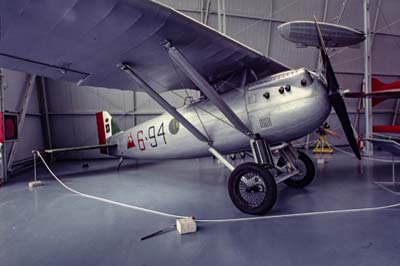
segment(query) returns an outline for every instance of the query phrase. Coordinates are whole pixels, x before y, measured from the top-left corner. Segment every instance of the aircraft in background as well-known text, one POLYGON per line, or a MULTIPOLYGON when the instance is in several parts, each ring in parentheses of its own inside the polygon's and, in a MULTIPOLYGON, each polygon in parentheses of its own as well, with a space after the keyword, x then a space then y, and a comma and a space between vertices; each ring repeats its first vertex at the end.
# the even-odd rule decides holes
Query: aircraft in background
MULTIPOLYGON (((344 47, 359 48, 361 42, 365 41, 365 34, 362 32, 345 26, 329 23, 319 22, 320 29, 323 36, 326 47, 333 48, 344 47)), ((314 47, 318 47, 319 43, 315 29, 314 21, 291 21, 280 25, 277 28, 282 37, 291 42, 295 43, 297 48, 314 47)))
MULTIPOLYGON (((400 125, 393 125, 373 125, 373 138, 366 138, 365 141, 371 142, 385 151, 392 154, 392 182, 382 181, 374 182, 378 185, 396 194, 400 193, 400 187, 399 183, 396 179, 395 170, 395 162, 394 158, 400 156, 400 125)), ((372 92, 367 93, 361 92, 348 92, 343 94, 345 97, 362 99, 363 98, 372 98, 372 106, 375 106, 386 100, 391 99, 400 98, 400 81, 385 84, 376 78, 372 78, 372 92)))
MULTIPOLYGON (((368 98, 372 98, 372 106, 376 106, 386 100, 400 98, 400 80, 392 83, 384 83, 376 78, 372 78, 372 92, 367 93, 361 92, 344 92, 344 97, 357 99, 368 98)), ((373 130, 374 138, 365 140, 370 141, 397 156, 400 156, 400 125, 374 125, 373 130)))
POLYGON ((228 187, 231 199, 237 208, 248 214, 264 214, 272 208, 277 198, 277 184, 284 182, 291 187, 305 187, 314 180, 315 171, 313 162, 305 153, 296 150, 290 142, 314 131, 324 122, 331 112, 331 106, 335 109, 351 147, 359 159, 360 155, 339 86, 324 44, 324 38, 315 19, 314 31, 324 64, 325 76, 303 68, 294 70, 198 22, 167 6, 154 1, 136 0, 125 1, 111 0, 98 0, 95 5, 84 0, 22 1, 1 0, 2 33, 0 44, 0 66, 50 78, 68 81, 81 85, 143 91, 166 110, 165 114, 127 130, 120 130, 110 114, 104 111, 96 114, 99 140, 100 144, 92 146, 50 150, 49 153, 87 149, 100 149, 111 156, 140 159, 180 159, 214 155, 231 171, 228 187), (159 93, 177 89, 193 89, 202 91, 203 99, 176 111, 159 93), (222 155, 252 149, 254 161, 234 167, 222 155))

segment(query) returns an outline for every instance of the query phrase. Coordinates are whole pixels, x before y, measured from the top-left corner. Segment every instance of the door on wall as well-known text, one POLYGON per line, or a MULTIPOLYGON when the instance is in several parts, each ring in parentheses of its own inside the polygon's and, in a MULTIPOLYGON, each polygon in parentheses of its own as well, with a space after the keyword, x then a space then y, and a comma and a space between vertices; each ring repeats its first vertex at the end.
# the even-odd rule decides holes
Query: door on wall
POLYGON ((5 154, 6 154, 5 147, 6 147, 5 142, 10 142, 18 140, 18 114, 5 114, 2 112, 0 112, 0 185, 6 181, 7 181, 7 162, 5 154))
POLYGON ((3 112, 0 112, 0 185, 4 183, 6 179, 4 168, 5 163, 3 158, 4 152, 3 150, 5 145, 4 146, 5 139, 4 137, 3 122, 4 121, 3 112))

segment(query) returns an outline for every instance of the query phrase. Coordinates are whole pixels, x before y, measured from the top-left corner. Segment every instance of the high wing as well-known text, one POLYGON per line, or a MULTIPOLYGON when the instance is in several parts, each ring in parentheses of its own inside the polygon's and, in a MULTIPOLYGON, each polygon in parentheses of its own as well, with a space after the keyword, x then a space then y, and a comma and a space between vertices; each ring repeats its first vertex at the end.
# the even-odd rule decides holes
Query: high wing
POLYGON ((231 78, 248 68, 254 75, 260 78, 288 70, 288 67, 196 21, 169 7, 154 1, 145 0, 0 0, 1 31, 0 36, 0 66, 6 68, 43 76, 58 80, 71 81, 80 85, 133 90, 141 90, 140 86, 127 77, 117 66, 122 62, 131 64, 144 80, 158 92, 183 88, 197 89, 195 85, 181 72, 175 68, 162 45, 166 41, 173 43, 210 84, 216 85, 224 81, 231 86, 240 86, 241 79, 231 78))

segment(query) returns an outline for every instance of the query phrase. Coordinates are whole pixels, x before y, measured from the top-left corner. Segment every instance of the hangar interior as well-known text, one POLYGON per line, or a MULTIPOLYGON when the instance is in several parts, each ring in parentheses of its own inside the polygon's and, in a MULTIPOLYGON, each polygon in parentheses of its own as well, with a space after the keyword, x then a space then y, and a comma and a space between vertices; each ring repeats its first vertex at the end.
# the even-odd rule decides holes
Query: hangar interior
MULTIPOLYGON (((0 188, 0 257, 1 265, 249 265, 399 265, 400 259, 400 207, 400 189, 380 186, 374 182, 391 182, 396 168, 396 158, 375 145, 373 151, 365 142, 365 156, 360 162, 352 154, 336 113, 333 109, 327 120, 331 130, 339 134, 338 138, 327 136, 335 151, 327 155, 313 154, 312 150, 320 135, 314 132, 293 142, 313 159, 316 170, 316 178, 310 186, 301 190, 278 185, 278 202, 267 216, 256 217, 241 213, 230 201, 227 188, 229 172, 219 161, 212 157, 178 160, 154 161, 126 160, 118 170, 119 159, 102 154, 97 150, 68 152, 45 157, 50 167, 68 186, 80 192, 130 205, 174 215, 193 216, 201 220, 219 220, 208 223, 198 223, 198 233, 185 235, 169 232, 141 242, 141 237, 174 224, 175 220, 169 217, 127 208, 78 196, 67 190, 54 180, 44 165, 37 159, 37 176, 44 181, 43 186, 28 189, 28 182, 33 180, 34 171, 32 150, 98 145, 96 112, 107 110, 123 131, 164 113, 163 108, 144 92, 83 86, 1 68, 1 95, 2 113, 17 115, 18 140, 5 142, 3 157, 3 176, 0 188), (239 218, 251 218, 243 221, 239 218)), ((352 92, 362 92, 365 77, 374 77, 385 83, 397 82, 400 77, 400 1, 391 0, 162 0, 161 2, 294 69, 304 67, 313 71, 321 70, 320 51, 314 47, 300 48, 282 37, 276 27, 290 21, 313 20, 313 15, 321 22, 338 24, 362 31, 369 30, 371 51, 366 53, 364 41, 357 47, 329 48, 329 56, 341 87, 352 92), (369 16, 369 24, 365 24, 365 16, 369 16)), ((371 102, 345 98, 349 119, 360 135, 365 136, 371 133, 372 125, 398 125, 399 99, 389 99, 371 109, 371 102)), ((187 105, 189 99, 198 99, 203 96, 196 90, 178 90, 161 94, 176 109, 187 105)), ((235 166, 249 160, 238 155, 226 154, 226 159, 235 166)))

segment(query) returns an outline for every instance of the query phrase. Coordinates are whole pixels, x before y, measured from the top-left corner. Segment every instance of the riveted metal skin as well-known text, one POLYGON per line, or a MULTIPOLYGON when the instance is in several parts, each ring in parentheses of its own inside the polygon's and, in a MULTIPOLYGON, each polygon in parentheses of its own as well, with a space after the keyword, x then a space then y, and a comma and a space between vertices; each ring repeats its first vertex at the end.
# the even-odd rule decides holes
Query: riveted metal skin
MULTIPOLYGON (((262 138, 266 140, 266 144, 273 145, 294 140, 314 131, 329 115, 331 108, 325 85, 316 75, 304 69, 300 69, 275 75, 248 85, 241 89, 231 91, 221 95, 229 106, 252 132, 258 132, 262 138), (287 85, 291 83, 291 93, 279 94, 279 88, 287 85), (304 88, 301 84, 302 79, 306 80, 308 85, 304 88), (269 100, 264 96, 269 95, 269 100)), ((168 126, 174 118, 166 113, 158 117, 148 121, 124 132, 122 137, 113 137, 109 139, 109 144, 118 143, 120 148, 110 150, 113 154, 119 157, 125 157, 145 159, 177 159, 181 158, 209 156, 208 145, 195 138, 185 127, 181 125, 178 132, 169 132, 168 126), (131 134, 136 142, 139 133, 139 137, 144 139, 148 134, 148 129, 154 127, 158 129, 164 124, 165 140, 159 138, 157 147, 153 148, 147 143, 144 151, 137 148, 129 149, 121 141, 127 141, 131 134)), ((222 153, 227 154, 250 148, 249 138, 233 127, 220 111, 209 101, 202 101, 184 107, 177 110, 200 131, 204 133, 204 127, 209 137, 213 140, 213 146, 222 153), (197 110, 199 117, 197 115, 195 109, 197 110)))

